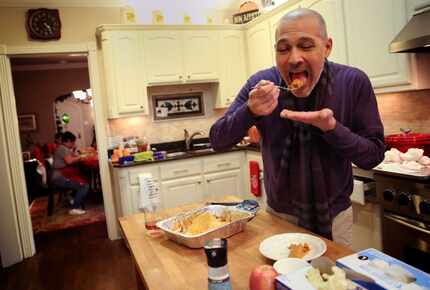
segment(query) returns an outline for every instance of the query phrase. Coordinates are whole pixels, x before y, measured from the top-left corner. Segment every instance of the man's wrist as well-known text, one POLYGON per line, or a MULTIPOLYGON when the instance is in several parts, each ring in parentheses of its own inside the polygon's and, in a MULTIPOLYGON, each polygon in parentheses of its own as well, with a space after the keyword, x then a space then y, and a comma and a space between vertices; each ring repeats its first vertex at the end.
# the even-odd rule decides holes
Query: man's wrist
POLYGON ((319 128, 325 133, 327 133, 335 129, 336 127, 337 122, 335 118, 333 117, 331 117, 328 122, 328 125, 323 128, 319 128))
POLYGON ((263 116, 260 116, 254 113, 251 108, 249 104, 249 100, 246 105, 247 107, 248 113, 249 111, 250 116, 256 120, 258 120, 263 116))

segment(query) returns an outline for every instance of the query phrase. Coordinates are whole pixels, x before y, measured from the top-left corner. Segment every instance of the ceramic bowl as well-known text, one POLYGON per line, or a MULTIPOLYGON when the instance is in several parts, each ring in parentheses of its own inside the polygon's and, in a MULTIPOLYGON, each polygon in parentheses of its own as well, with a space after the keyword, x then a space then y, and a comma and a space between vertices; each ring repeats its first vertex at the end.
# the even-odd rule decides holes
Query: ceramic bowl
POLYGON ((283 258, 274 263, 274 267, 276 271, 280 274, 286 275, 300 269, 310 266, 311 265, 307 262, 301 259, 295 258, 283 258))

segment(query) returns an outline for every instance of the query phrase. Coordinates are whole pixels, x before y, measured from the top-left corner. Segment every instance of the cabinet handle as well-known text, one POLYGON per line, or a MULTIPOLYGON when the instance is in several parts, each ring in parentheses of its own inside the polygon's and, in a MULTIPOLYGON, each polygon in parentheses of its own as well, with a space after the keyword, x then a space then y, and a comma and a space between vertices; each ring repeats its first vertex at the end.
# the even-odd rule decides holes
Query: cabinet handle
POLYGON ((182 79, 182 76, 180 74, 179 79, 182 79))
POLYGON ((212 180, 207 180, 207 183, 210 183, 211 181, 212 180))
POLYGON ((143 109, 143 105, 139 107, 141 108, 142 109, 143 109))
POLYGON ((189 171, 186 169, 182 170, 178 170, 173 172, 175 174, 187 173, 189 171))
POLYGON ((197 184, 201 184, 203 182, 199 181, 198 180, 197 184))
POLYGON ((229 162, 225 162, 227 163, 222 163, 217 165, 217 167, 224 167, 229 166, 232 164, 229 162))
POLYGON ((188 75, 187 78, 190 79, 190 75, 188 75))

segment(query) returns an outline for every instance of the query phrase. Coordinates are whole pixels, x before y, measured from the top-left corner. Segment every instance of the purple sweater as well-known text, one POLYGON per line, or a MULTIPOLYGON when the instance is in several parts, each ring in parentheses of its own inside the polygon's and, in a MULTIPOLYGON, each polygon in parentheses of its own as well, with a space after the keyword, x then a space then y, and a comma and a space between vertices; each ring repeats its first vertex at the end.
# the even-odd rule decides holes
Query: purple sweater
MULTIPOLYGON (((322 106, 332 109, 337 122, 335 129, 322 134, 321 162, 323 169, 322 175, 313 178, 322 178, 327 186, 329 210, 332 219, 339 213, 352 205, 349 197, 353 190, 352 163, 363 169, 371 169, 377 165, 383 160, 385 148, 384 141, 383 127, 379 114, 375 95, 368 77, 358 69, 329 62, 332 73, 332 97, 325 98, 322 106)), ((268 205, 279 212, 294 214, 293 207, 288 196, 294 193, 289 193, 287 188, 283 189, 276 188, 275 184, 286 136, 291 132, 286 132, 283 119, 279 115, 284 106, 281 97, 277 107, 272 114, 262 117, 254 117, 247 106, 249 91, 261 80, 269 80, 279 85, 283 82, 277 67, 260 71, 249 78, 228 110, 210 129, 210 142, 215 150, 224 150, 232 147, 244 137, 251 126, 256 125, 262 136, 261 144, 264 167, 264 179, 268 205)))

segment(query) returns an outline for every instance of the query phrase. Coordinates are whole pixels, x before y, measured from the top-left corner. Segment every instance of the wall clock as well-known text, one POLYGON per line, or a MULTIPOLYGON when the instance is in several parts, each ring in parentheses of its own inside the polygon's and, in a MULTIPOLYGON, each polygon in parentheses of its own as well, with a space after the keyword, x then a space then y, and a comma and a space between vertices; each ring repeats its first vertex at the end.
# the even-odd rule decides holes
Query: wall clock
POLYGON ((29 9, 27 12, 27 19, 26 23, 28 34, 31 39, 45 40, 56 39, 60 39, 61 35, 61 23, 58 9, 49 9, 42 8, 38 9, 29 9))

